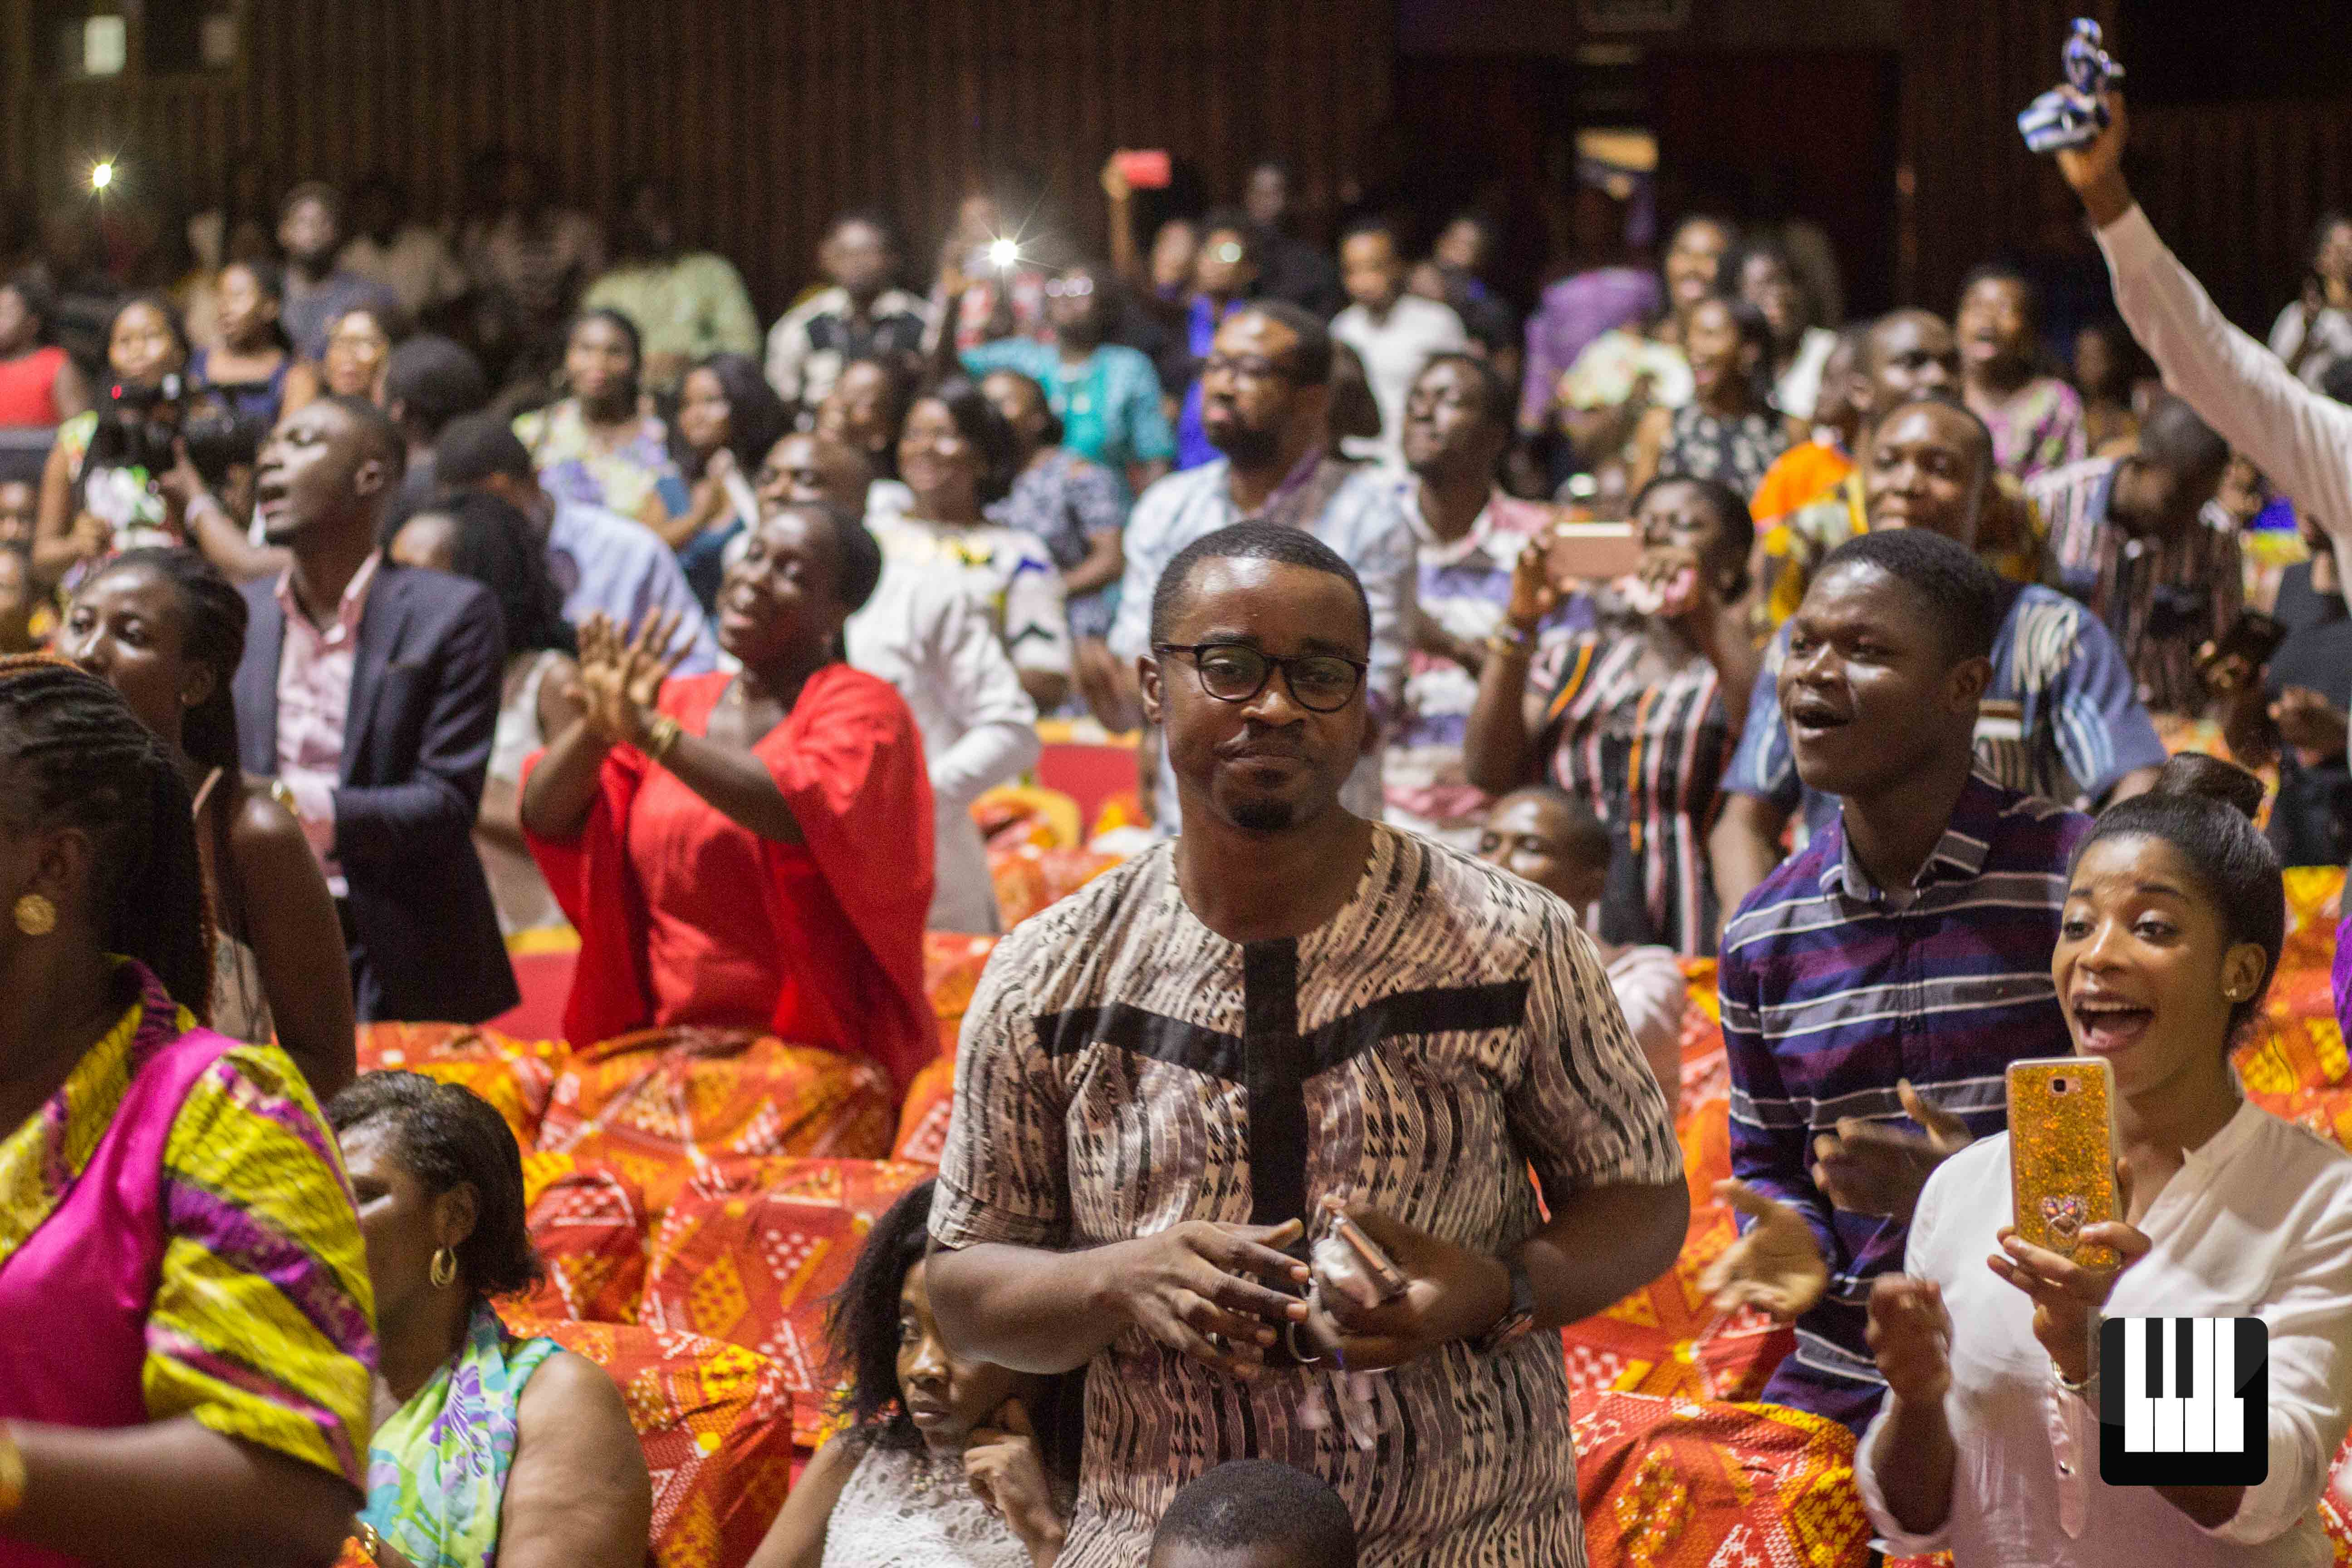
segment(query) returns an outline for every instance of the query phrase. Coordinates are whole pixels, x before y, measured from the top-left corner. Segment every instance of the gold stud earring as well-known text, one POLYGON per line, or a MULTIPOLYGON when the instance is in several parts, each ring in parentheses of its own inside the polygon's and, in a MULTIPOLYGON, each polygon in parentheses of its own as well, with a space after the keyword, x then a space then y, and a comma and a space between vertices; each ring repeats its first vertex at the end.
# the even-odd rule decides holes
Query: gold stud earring
POLYGON ((458 1270, 455 1254, 449 1247, 444 1247, 436 1250, 432 1258, 428 1275, 431 1284, 437 1289, 446 1289, 456 1281, 458 1270))
POLYGON ((33 937, 46 936, 54 931, 57 923, 57 910, 53 902, 45 896, 27 892, 16 900, 13 911, 15 922, 23 934, 33 937))

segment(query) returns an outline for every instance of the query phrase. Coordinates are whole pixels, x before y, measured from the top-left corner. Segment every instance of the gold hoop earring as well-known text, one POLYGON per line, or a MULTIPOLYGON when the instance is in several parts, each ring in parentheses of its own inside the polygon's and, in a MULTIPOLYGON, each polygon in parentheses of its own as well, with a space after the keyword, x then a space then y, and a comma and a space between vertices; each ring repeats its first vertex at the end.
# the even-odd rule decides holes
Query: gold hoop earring
POLYGON ((57 910, 54 903, 43 895, 28 893, 20 897, 14 905, 13 917, 18 930, 26 936, 42 937, 53 932, 57 923, 57 910))
POLYGON ((456 1256, 449 1247, 443 1247, 435 1253, 431 1261, 428 1277, 432 1285, 437 1289, 446 1289, 456 1282, 458 1271, 456 1256))

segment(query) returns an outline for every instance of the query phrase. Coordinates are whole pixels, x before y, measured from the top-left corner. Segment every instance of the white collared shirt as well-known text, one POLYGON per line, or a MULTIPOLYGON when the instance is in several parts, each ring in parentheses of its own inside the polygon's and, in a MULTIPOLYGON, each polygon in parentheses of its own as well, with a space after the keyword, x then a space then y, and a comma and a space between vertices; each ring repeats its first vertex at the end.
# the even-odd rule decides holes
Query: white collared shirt
POLYGON ((310 620, 293 592, 290 568, 278 582, 275 591, 286 626, 276 685, 278 705, 276 732, 278 773, 293 798, 299 820, 325 872, 331 894, 345 897, 348 888, 333 853, 336 825, 334 793, 340 787, 360 627, 371 587, 383 556, 378 552, 369 555, 343 590, 332 622, 321 628, 310 620))
POLYGON ((1889 1416, 1884 1411, 1863 1438, 1854 1470, 1865 1504, 1892 1556, 1950 1550, 1962 1568, 2319 1568, 2332 1560, 2315 1507, 2352 1416, 2352 1156, 2249 1102, 2164 1185, 2140 1224, 2152 1249, 2120 1276, 2105 1310, 2108 1317, 2260 1316, 2269 1327, 2269 1476, 2219 1530, 2205 1531, 2147 1488, 2110 1488, 2098 1479, 2099 1420, 2092 1404, 2058 1387, 2049 1356, 2031 1331, 2032 1300, 1986 1267, 2012 1209, 2009 1135, 1982 1139, 1941 1164, 1924 1188, 1909 1235, 1904 1272, 1939 1284, 1955 1329, 1947 1409, 1958 1453, 1950 1512, 1939 1531, 1915 1536, 1897 1530, 1871 1463, 1873 1442, 1889 1416))
POLYGON ((991 934, 999 929, 999 913, 984 847, 970 807, 987 788, 1015 780, 1040 754, 1035 710, 985 614, 953 574, 931 572, 900 560, 888 560, 872 599, 845 624, 848 663, 891 683, 907 701, 922 738, 935 805, 935 892, 927 929, 991 934))

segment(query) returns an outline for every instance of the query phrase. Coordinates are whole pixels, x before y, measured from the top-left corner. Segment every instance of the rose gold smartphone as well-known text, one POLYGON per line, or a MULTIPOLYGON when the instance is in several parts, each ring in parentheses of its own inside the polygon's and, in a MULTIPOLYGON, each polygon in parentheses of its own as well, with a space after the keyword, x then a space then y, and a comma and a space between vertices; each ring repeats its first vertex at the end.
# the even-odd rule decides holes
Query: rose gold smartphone
POLYGON ((1385 1252, 1354 1222, 1342 1212, 1333 1211, 1330 1215, 1331 1228, 1360 1258, 1367 1272, 1380 1288, 1384 1300, 1403 1293, 1410 1282, 1385 1252))
POLYGON ((1630 522, 1578 521, 1557 523, 1548 532, 1547 568, 1554 583, 1579 581, 1604 582, 1613 580, 1634 570, 1645 551, 1642 538, 1630 522))
POLYGON ((2079 1233, 2088 1226, 2118 1218, 2111 1068, 2102 1059, 2072 1057, 2014 1061, 2006 1069, 2013 1198, 2013 1223, 2020 1238, 2092 1268, 2112 1268, 2118 1259, 2111 1247, 2078 1245, 2079 1233))

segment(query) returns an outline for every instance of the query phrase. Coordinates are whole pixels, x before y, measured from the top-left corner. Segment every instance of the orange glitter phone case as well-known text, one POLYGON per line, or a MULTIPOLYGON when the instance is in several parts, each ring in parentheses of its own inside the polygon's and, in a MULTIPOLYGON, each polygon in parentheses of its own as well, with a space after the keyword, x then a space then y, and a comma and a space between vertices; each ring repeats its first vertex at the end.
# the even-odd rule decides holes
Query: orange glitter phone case
POLYGON ((2112 1247, 2078 1245, 2077 1236, 2085 1226, 2118 1218, 2115 1173, 2111 1068, 2104 1060, 2074 1057, 2014 1061, 2006 1069, 2015 1230, 2022 1239, 2093 1268, 2112 1268, 2118 1259, 2112 1247))

